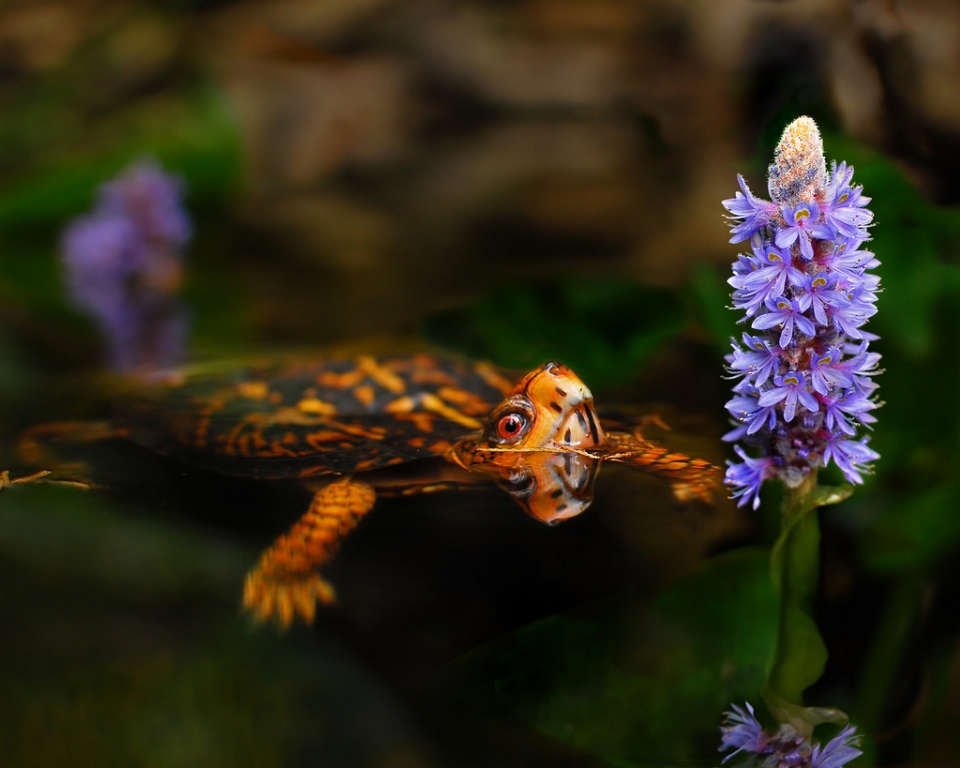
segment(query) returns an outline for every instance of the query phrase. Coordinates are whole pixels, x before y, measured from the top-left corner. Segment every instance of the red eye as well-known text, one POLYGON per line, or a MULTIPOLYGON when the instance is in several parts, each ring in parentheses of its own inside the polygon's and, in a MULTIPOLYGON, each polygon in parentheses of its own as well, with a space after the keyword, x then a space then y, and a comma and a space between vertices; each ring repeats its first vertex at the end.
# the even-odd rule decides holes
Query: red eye
POLYGON ((516 413, 512 413, 504 416, 497 422, 497 434, 501 439, 508 440, 516 438, 520 435, 527 423, 526 417, 516 413))

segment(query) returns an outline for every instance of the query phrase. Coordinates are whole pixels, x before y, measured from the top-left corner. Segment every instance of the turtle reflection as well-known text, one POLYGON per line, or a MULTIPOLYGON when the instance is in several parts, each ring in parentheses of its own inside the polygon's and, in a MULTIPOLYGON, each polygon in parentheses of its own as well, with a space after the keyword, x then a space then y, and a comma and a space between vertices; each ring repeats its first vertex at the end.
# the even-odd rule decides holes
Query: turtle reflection
POLYGON ((496 481, 499 487, 509 493, 530 516, 551 526, 581 514, 589 507, 593 500, 595 479, 601 463, 599 459, 580 453, 527 452, 515 455, 516 459, 512 465, 499 467, 500 475, 496 481))

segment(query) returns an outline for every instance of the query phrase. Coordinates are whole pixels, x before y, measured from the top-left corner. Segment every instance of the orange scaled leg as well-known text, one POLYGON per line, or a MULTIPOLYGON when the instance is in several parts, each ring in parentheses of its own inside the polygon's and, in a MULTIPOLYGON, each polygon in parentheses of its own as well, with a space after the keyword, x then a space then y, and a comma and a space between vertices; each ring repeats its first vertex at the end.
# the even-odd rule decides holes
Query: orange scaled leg
POLYGON ((333 587, 319 574, 318 569, 330 561, 337 551, 341 540, 355 528, 359 521, 374 505, 376 494, 370 485, 350 479, 332 482, 316 493, 307 512, 261 556, 257 566, 246 576, 243 598, 244 607, 252 612, 257 620, 263 622, 273 618, 286 630, 297 615, 309 624, 314 620, 317 601, 328 605, 336 600, 333 587))
POLYGON ((715 503, 714 493, 717 486, 720 469, 704 460, 691 457, 684 454, 671 452, 668 449, 646 440, 638 435, 610 434, 608 438, 611 444, 618 452, 636 453, 620 462, 659 476, 670 481, 673 494, 678 501, 683 502, 699 499, 710 504, 715 503))

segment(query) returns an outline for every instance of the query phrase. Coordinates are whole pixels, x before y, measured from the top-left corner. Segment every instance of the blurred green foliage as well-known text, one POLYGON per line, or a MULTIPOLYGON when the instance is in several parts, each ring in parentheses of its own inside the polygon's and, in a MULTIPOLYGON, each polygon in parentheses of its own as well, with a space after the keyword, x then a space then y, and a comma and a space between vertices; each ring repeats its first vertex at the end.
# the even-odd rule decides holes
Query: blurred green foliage
POLYGON ((769 575, 769 558, 765 551, 743 549, 711 559, 701 571, 676 583, 647 606, 599 606, 591 613, 581 611, 577 619, 555 616, 517 631, 512 647, 499 653, 497 691, 539 731, 602 757, 612 765, 715 765, 720 714, 732 701, 755 700, 764 680, 764 668, 776 642, 778 599, 769 575))
POLYGON ((519 284, 489 293, 467 307, 434 315, 424 322, 424 333, 432 341, 461 351, 473 357, 489 359, 505 367, 526 371, 546 360, 556 359, 571 367, 592 387, 613 386, 635 376, 640 367, 660 346, 686 328, 688 323, 679 299, 673 291, 658 289, 621 279, 579 277, 557 280, 536 284, 519 284))
POLYGON ((868 481, 868 490, 882 491, 873 497, 873 512, 857 522, 865 527, 860 548, 864 564, 876 572, 893 574, 932 568, 960 544, 955 503, 960 464, 960 397, 955 384, 960 368, 960 259, 960 210, 938 208, 927 201, 891 161, 839 137, 826 138, 829 155, 844 158, 856 167, 855 178, 863 185, 876 217, 871 246, 881 261, 882 292, 878 312, 867 329, 881 336, 874 346, 883 356, 880 395, 886 405, 876 414, 879 420, 871 445, 881 454, 876 480, 868 481))

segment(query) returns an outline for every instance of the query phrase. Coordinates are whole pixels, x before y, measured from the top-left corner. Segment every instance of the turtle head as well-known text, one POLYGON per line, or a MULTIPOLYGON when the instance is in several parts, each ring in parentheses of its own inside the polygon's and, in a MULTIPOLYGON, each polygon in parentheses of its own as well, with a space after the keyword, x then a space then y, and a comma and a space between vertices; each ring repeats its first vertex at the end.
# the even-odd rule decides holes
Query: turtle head
POLYGON ((605 437, 596 413, 591 392, 572 370, 556 362, 548 362, 526 375, 507 398, 492 412, 485 425, 481 443, 494 448, 524 450, 550 449, 569 450, 599 448, 605 444, 605 437))
POLYGON ((592 449, 605 447, 606 439, 595 410, 591 392, 570 369, 556 362, 549 362, 526 375, 505 400, 492 411, 481 433, 464 438, 452 448, 452 459, 468 470, 490 474, 532 517, 551 525, 579 514, 590 505, 593 495, 593 482, 601 460, 587 453, 592 449))

